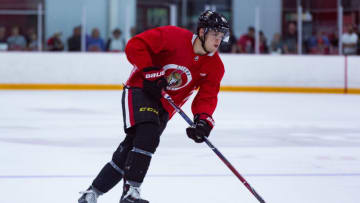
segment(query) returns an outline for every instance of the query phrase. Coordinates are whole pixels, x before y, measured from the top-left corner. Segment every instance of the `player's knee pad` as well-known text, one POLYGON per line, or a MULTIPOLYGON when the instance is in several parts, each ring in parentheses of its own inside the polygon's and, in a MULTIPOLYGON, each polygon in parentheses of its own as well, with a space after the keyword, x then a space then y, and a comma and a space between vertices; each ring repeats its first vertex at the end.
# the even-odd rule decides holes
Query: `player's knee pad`
POLYGON ((143 123, 138 125, 136 128, 136 134, 133 141, 133 146, 136 148, 153 153, 155 152, 157 147, 158 147, 160 140, 160 136, 162 131, 160 126, 154 123, 148 122, 147 123, 143 123))
POLYGON ((134 136, 132 135, 127 135, 124 141, 121 143, 113 154, 111 163, 114 168, 119 167, 122 171, 125 165, 125 162, 127 158, 128 152, 133 148, 133 144, 132 144, 134 136))

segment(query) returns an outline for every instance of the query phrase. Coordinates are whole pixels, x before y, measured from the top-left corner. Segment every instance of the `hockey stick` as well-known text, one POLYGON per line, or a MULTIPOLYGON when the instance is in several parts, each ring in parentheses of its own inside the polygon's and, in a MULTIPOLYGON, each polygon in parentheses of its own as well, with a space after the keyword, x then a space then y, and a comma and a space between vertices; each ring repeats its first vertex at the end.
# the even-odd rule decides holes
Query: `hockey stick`
MULTIPOLYGON (((222 154, 207 138, 208 137, 204 137, 205 142, 215 153, 223 162, 233 173, 246 187, 256 198, 260 203, 265 203, 265 202, 261 196, 255 191, 255 189, 250 186, 250 185, 232 165, 222 154)), ((162 92, 162 96, 166 99, 175 110, 177 112, 181 115, 190 126, 195 127, 195 125, 193 121, 183 112, 181 108, 177 106, 169 95, 163 90, 162 92)))

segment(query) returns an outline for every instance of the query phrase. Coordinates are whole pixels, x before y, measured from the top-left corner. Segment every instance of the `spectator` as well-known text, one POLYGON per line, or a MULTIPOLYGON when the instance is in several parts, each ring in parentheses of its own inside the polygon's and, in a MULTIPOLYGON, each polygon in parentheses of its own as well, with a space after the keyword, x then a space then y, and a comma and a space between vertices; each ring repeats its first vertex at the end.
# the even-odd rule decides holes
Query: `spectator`
POLYGON ((115 29, 113 32, 113 36, 109 38, 106 44, 106 49, 107 51, 118 52, 124 51, 125 45, 125 40, 121 37, 122 33, 120 29, 115 29))
POLYGON ((62 33, 60 32, 55 32, 52 37, 48 39, 47 44, 47 49, 50 51, 63 51, 64 49, 64 45, 61 39, 61 37, 62 33))
POLYGON ((329 35, 330 47, 330 54, 338 54, 338 45, 339 41, 338 32, 334 32, 329 35))
POLYGON ((219 52, 226 53, 240 53, 240 49, 237 43, 236 44, 236 39, 234 35, 231 33, 230 32, 229 40, 226 44, 226 42, 222 42, 219 49, 221 51, 219 52))
POLYGON ((73 35, 67 40, 68 48, 69 51, 81 51, 81 26, 78 26, 73 29, 73 35))
POLYGON ((345 32, 342 36, 343 49, 343 53, 346 55, 355 55, 357 51, 357 45, 358 37, 356 33, 355 34, 354 29, 350 24, 347 28, 347 32, 345 32))
POLYGON ((33 34, 36 34, 35 29, 32 27, 31 27, 28 29, 27 30, 24 36, 27 44, 27 47, 29 47, 30 42, 31 44, 32 39, 31 39, 33 36, 33 34))
POLYGON ((255 41, 254 37, 255 31, 256 30, 252 27, 249 27, 248 29, 248 33, 245 34, 241 36, 237 43, 240 49, 240 52, 243 53, 254 53, 255 41))
POLYGON ((104 41, 100 36, 100 34, 99 29, 95 28, 92 31, 92 32, 91 36, 87 38, 87 44, 86 42, 87 47, 87 51, 95 52, 104 51, 105 51, 105 45, 104 41))
POLYGON ((268 53, 269 51, 269 49, 267 43, 267 39, 262 31, 259 31, 259 49, 260 53, 268 53))
POLYGON ((11 35, 8 37, 7 41, 8 45, 8 49, 11 50, 24 50, 26 48, 26 44, 27 44, 25 39, 24 36, 20 35, 20 28, 18 26, 14 26, 11 31, 11 35))
POLYGON ((285 54, 297 54, 297 48, 298 50, 297 41, 298 41, 297 36, 296 26, 295 23, 289 23, 288 28, 288 30, 284 38, 283 43, 283 50, 285 54))
POLYGON ((312 36, 309 40, 308 43, 309 53, 312 54, 329 54, 330 52, 330 43, 328 37, 321 32, 319 30, 316 34, 316 36, 312 36))
POLYGON ((275 54, 282 54, 283 52, 283 44, 280 33, 275 33, 271 42, 270 49, 270 53, 275 54))
POLYGON ((32 51, 37 51, 38 49, 38 43, 37 34, 35 33, 31 33, 29 36, 29 40, 27 48, 27 50, 32 51))
POLYGON ((6 39, 6 28, 5 26, 1 26, 0 24, 0 51, 4 51, 8 49, 8 47, 6 39))

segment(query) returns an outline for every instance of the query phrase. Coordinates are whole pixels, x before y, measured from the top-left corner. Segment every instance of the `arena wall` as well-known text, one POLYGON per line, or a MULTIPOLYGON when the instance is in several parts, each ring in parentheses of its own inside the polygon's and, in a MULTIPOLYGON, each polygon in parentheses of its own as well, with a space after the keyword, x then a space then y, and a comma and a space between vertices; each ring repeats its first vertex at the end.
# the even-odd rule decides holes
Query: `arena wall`
MULTIPOLYGON (((226 70, 222 85, 222 90, 227 91, 256 91, 289 92, 360 93, 360 57, 330 56, 291 56, 269 55, 247 55, 221 54, 226 70)), ((127 61, 126 56, 122 53, 42 53, 20 52, 5 52, 0 54, 0 89, 121 89, 123 83, 125 83, 132 69, 131 64, 127 61)))

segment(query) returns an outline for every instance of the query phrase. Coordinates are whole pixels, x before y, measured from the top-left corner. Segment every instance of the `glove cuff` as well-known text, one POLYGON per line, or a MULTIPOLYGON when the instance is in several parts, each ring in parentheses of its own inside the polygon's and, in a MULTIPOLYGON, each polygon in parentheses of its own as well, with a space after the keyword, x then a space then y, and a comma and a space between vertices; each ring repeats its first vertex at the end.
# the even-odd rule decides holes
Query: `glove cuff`
POLYGON ((213 118, 209 115, 205 113, 199 113, 201 114, 196 114, 194 118, 194 121, 197 122, 200 120, 202 120, 206 121, 206 122, 211 128, 211 129, 215 126, 215 122, 213 118))
POLYGON ((142 74, 144 79, 152 81, 154 81, 162 77, 164 77, 165 73, 165 69, 164 71, 162 68, 156 67, 146 67, 145 69, 144 67, 142 74))

